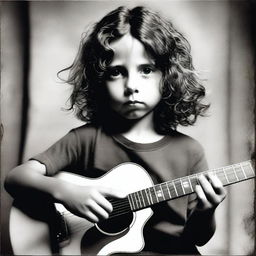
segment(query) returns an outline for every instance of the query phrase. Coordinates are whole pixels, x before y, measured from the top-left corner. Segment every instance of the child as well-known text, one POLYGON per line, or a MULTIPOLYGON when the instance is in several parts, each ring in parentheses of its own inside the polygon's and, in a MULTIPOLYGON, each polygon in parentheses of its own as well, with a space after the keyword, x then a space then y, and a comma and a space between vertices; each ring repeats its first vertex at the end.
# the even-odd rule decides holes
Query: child
MULTIPOLYGON (((169 21, 143 7, 137 7, 130 10, 125 7, 119 7, 94 25, 93 29, 83 39, 77 57, 72 65, 65 70, 71 71, 67 82, 73 86, 70 109, 74 109, 78 118, 87 122, 85 125, 74 129, 44 152, 32 158, 27 162, 13 169, 8 175, 5 183, 8 191, 16 198, 21 191, 34 192, 38 191, 50 197, 53 201, 62 203, 69 211, 94 223, 107 219, 113 208, 106 196, 122 197, 124 192, 108 187, 78 186, 53 177, 60 171, 68 171, 92 178, 100 177, 118 164, 129 162, 137 163, 147 170, 154 182, 159 183, 207 170, 207 165, 202 147, 194 139, 176 131, 178 125, 193 125, 199 115, 203 115, 209 106, 201 102, 206 92, 197 77, 193 67, 189 44, 182 34, 177 31, 169 21)), ((225 190, 216 176, 199 176, 199 184, 195 188, 196 196, 184 197, 152 207, 154 213, 145 226, 144 231, 145 246, 141 253, 164 254, 199 254, 195 245, 202 246, 211 238, 215 231, 214 213, 216 208, 225 197, 225 190)))

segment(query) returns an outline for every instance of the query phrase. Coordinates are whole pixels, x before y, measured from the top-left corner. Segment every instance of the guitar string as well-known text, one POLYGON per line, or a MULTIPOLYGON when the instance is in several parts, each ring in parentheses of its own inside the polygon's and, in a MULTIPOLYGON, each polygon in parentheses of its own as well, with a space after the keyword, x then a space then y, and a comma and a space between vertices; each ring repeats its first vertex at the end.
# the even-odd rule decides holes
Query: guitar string
MULTIPOLYGON (((175 183, 176 189, 172 187, 170 188, 171 187, 166 188, 162 188, 163 192, 165 195, 168 194, 168 189, 170 192, 171 193, 175 191, 175 192, 177 195, 176 191, 177 189, 179 192, 182 191, 182 185, 180 184, 182 178, 180 179, 176 179, 170 182, 166 182, 166 186, 171 183, 175 183), (179 187, 176 186, 178 185, 179 187), (179 183, 177 183, 178 181, 179 183)), ((111 203, 117 204, 115 209, 120 211, 121 210, 123 209, 123 206, 126 206, 127 202, 119 201, 117 202, 115 201, 111 203)), ((141 208, 146 207, 151 205, 151 203, 148 203, 143 205, 142 202, 139 203, 144 206, 138 208, 141 208)), ((224 171, 220 170, 216 170, 224 177, 225 177, 225 181, 226 179, 225 174, 221 173, 224 171)), ((137 198, 138 196, 140 202, 142 198, 143 198, 140 193, 137 193, 137 198)), ((197 180, 198 176, 197 174, 196 174, 192 175, 190 176, 191 180, 193 175, 197 180)), ((144 198, 147 202, 150 200, 146 200, 146 198, 144 198)), ((182 196, 185 193, 181 193, 182 196)), ((156 194, 155 197, 157 198, 156 194)), ((193 192, 193 191, 194 190, 190 191, 193 192)), ((70 213, 71 215, 73 214, 71 213, 70 213)), ((157 200, 156 201, 157 203, 157 200)))
MULTIPOLYGON (((164 188, 162 187, 165 183, 166 184, 165 186, 169 185, 172 183, 174 183, 176 187, 176 189, 180 190, 180 187, 182 190, 182 186, 180 183, 181 181, 187 179, 191 179, 195 178, 197 180, 199 174, 194 174, 186 177, 174 179, 175 180, 165 182, 161 184, 155 185, 157 186, 161 186, 164 191, 164 192, 168 192, 168 189, 171 193, 172 192, 175 191, 175 193, 176 193, 175 189, 175 188, 170 187, 164 188), (178 185, 179 187, 176 186, 178 185)), ((209 171, 201 172, 204 173, 212 173, 216 175, 217 173, 222 175, 225 179, 223 179, 223 181, 227 180, 226 177, 224 168, 217 168, 219 169, 214 169, 209 171)), ((114 201, 115 204, 117 209, 121 209, 123 206, 123 201, 114 201), (120 208, 116 206, 119 205, 120 207, 120 208)), ((227 171, 232 172, 232 175, 235 171, 234 168, 235 166, 231 166, 230 168, 226 167, 226 174, 229 175, 231 175, 227 173, 227 171)), ((134 193, 131 193, 138 197, 140 201, 143 198, 139 192, 141 191, 139 191, 134 193), (136 195, 135 194, 135 193, 138 193, 136 195)), ((150 190, 154 192, 153 188, 152 186, 151 188, 147 188, 150 190)), ((237 181, 241 181, 244 179, 246 179, 246 177, 245 177, 237 181)), ((245 167, 248 165, 250 168, 250 164, 248 162, 248 164, 243 167, 245 167)), ((144 206, 148 206, 152 204, 151 203, 147 205, 144 206)), ((239 167, 238 165, 239 169, 241 169, 240 165, 239 167)), ((221 177, 219 176, 219 178, 223 178, 221 177)), ((154 195, 156 193, 152 194, 154 195)), ((151 200, 146 200, 149 201, 151 200)))
MULTIPOLYGON (((120 207, 114 208, 114 211, 110 213, 109 218, 118 217, 116 216, 122 215, 124 214, 132 211, 129 204, 125 203, 120 207)), ((65 210, 61 212, 62 215, 66 217, 75 217, 77 216, 73 214, 67 210, 65 210)))
MULTIPOLYGON (((127 210, 131 211, 129 204, 127 208, 127 202, 121 201, 114 201, 113 204, 117 203, 116 205, 120 206, 114 209, 117 210, 119 210, 117 214, 113 214, 108 218, 113 218, 125 214, 123 213, 128 213, 127 210)), ((228 181, 226 176, 226 175, 228 175, 229 175, 227 172, 232 172, 233 175, 235 170, 227 169, 224 171, 223 169, 214 169, 216 170, 206 171, 202 173, 208 173, 212 172, 213 174, 215 171, 215 176, 217 173, 223 175, 221 176, 226 178, 224 179, 228 181), (224 173, 226 171, 226 174, 224 173)), ((181 189, 182 185, 180 183, 182 179, 191 178, 193 177, 197 179, 198 178, 198 174, 193 174, 195 175, 188 176, 183 178, 179 178, 169 182, 166 182, 166 185, 171 183, 175 183, 179 182, 179 183, 175 185, 179 185, 181 189)), ((170 188, 161 188, 163 189, 163 193, 166 192, 170 191, 170 188)), ((72 215, 69 217, 76 217, 71 213, 67 211, 63 214, 68 214, 72 215)), ((140 201, 142 198, 141 194, 139 193, 136 194, 140 201)), ((176 189, 172 188, 171 188, 172 192, 176 189)), ((237 181, 242 181, 243 179, 239 180, 237 181)), ((163 184, 159 184, 160 186, 164 184, 163 182, 163 184)), ((243 178, 246 179, 246 178, 247 177, 243 178)), ((238 178, 237 175, 236 177, 238 178)), ((142 201, 141 204, 142 206, 142 201)), ((145 207, 147 206, 146 204, 145 207)), ((79 223, 80 224, 82 221, 79 223)), ((221 178, 220 176, 219 178, 221 178)))
MULTIPOLYGON (((228 175, 227 172, 225 176, 224 170, 220 169, 215 169, 217 170, 213 170, 210 172, 215 172, 215 174, 220 174, 229 182, 227 179, 226 175, 228 175)), ((119 210, 122 209, 123 211, 122 207, 126 204, 127 206, 127 200, 126 202, 122 201, 114 201, 111 203, 115 204, 115 203, 120 206, 121 204, 121 208, 119 208, 119 210)), ((181 187, 183 185, 179 184, 181 182, 182 178, 178 178, 180 179, 176 179, 170 182, 166 182, 166 186, 168 183, 172 183, 179 182, 177 185, 178 185, 181 187)), ((81 230, 80 222, 81 223, 83 222, 81 221, 80 220, 79 224, 79 229, 74 228, 78 226, 77 224, 75 227, 73 225, 73 231, 77 232, 78 231, 83 230, 83 226, 81 230)), ((120 210, 118 213, 119 214, 113 214, 108 218, 113 218, 117 216, 123 215, 123 212, 122 214, 120 210)), ((171 189, 169 188, 162 188, 163 192, 163 193, 171 189)), ((192 178, 193 175, 196 179, 198 178, 198 174, 195 174, 188 177, 192 178)), ((138 198, 139 196, 139 200, 143 197, 139 194, 141 193, 137 193, 138 198)), ((234 174, 234 170, 227 169, 226 171, 232 171, 232 174, 234 174)), ((127 210, 127 208, 130 212, 130 207, 129 205, 126 209, 127 210)), ((246 177, 240 180, 238 179, 238 181, 243 181, 241 180, 246 179, 246 177)), ((204 173, 208 173, 211 171, 205 171, 207 172, 202 172, 204 173)), ((173 190, 174 190, 174 188, 170 188, 173 190)), ((159 184, 159 185, 163 185, 164 183, 163 184, 159 184)), ((126 211, 125 211, 126 214, 128 212, 126 211)), ((74 217, 76 216, 72 216, 70 217, 74 217)), ((185 176, 183 179, 186 178, 185 176)), ((72 215, 72 213, 69 214, 72 215)), ((237 176, 235 177, 238 178, 237 176)), ((142 203, 141 204, 142 206, 142 203)))
MULTIPOLYGON (((112 198, 108 199, 113 206, 113 208, 117 208, 118 209, 120 205, 121 207, 125 204, 129 204, 127 197, 126 198, 118 200, 116 200, 112 198)), ((63 211, 64 214, 69 214, 67 213, 73 214, 68 211, 63 211)))
MULTIPOLYGON (((193 174, 193 175, 181 178, 176 179, 172 181, 168 181, 161 184, 155 185, 161 187, 161 191, 162 190, 164 195, 166 196, 168 193, 169 190, 171 195, 172 192, 175 192, 175 197, 179 196, 176 192, 174 186, 171 184, 174 183, 177 191, 183 191, 181 182, 184 181, 186 181, 186 179, 190 179, 190 182, 195 182, 191 179, 196 179, 196 184, 198 179, 198 174, 193 174), (170 184, 173 187, 169 187, 170 184)), ((225 170, 227 174, 225 175, 224 170, 220 169, 216 169, 211 171, 210 171, 212 173, 215 175, 219 174, 218 175, 222 182, 228 181, 228 183, 231 183, 227 180, 227 176, 230 175, 231 171, 235 176, 234 171, 234 170, 229 169, 225 170)), ((141 194, 142 193, 135 192, 134 194, 136 200, 136 196, 140 199, 138 200, 145 199, 146 201, 150 201, 145 197, 142 197, 141 194)), ((154 191, 153 187, 147 189, 154 195, 153 196, 157 198, 158 198, 154 191), (153 189, 153 194, 152 192, 153 189)), ((232 182, 241 181, 244 179, 246 179, 246 177, 240 179, 236 176, 235 175, 236 178, 237 179, 232 182)), ((189 192, 193 192, 193 187, 191 188, 190 186, 191 191, 189 192)), ((206 171, 202 173, 209 173, 209 172, 209 171, 206 171)), ((181 193, 181 195, 184 195, 184 193, 181 193)), ((146 192, 145 192, 146 194, 148 193, 146 192)), ((139 203, 142 204, 142 203, 143 202, 139 203)))
MULTIPOLYGON (((122 215, 123 213, 128 212, 131 211, 130 205, 129 205, 128 201, 124 200, 126 201, 118 202, 118 203, 117 205, 114 201, 113 204, 114 212, 122 213, 122 214, 119 215, 122 215)), ((68 216, 75 216, 72 213, 67 210, 65 210, 61 212, 63 215, 68 216)), ((117 217, 118 215, 118 214, 112 214, 114 213, 110 214, 110 217, 117 217)))
MULTIPOLYGON (((110 214, 109 217, 109 219, 117 217, 125 214, 131 212, 130 206, 126 206, 128 207, 123 207, 122 210, 121 210, 114 214, 110 214)), ((68 213, 64 214, 65 216, 69 218, 73 218, 75 217, 77 218, 78 216, 71 214, 73 213, 67 214, 68 213)), ((83 217, 78 217, 81 218, 83 217)))
MULTIPOLYGON (((131 210, 129 203, 126 199, 126 198, 122 201, 118 201, 118 202, 111 200, 113 201, 112 204, 115 211, 117 210, 124 209, 125 206, 126 208, 126 206, 131 210)), ((73 215, 72 213, 67 210, 68 211, 66 211, 61 212, 65 215, 73 215)))
MULTIPOLYGON (((162 188, 163 192, 163 194, 167 195, 169 190, 171 194, 174 190, 176 194, 176 190, 180 192, 181 190, 182 192, 182 185, 180 184, 182 177, 181 179, 177 179, 172 181, 173 182, 166 182, 166 186, 171 183, 175 183, 176 189, 172 187, 171 188, 169 187, 165 188, 165 187, 162 188), (178 188, 177 186, 178 184, 178 188), (178 182, 180 183, 177 183, 178 182)), ((137 196, 140 202, 141 203, 139 204, 143 206, 138 208, 141 208, 146 207, 151 205, 152 204, 148 200, 139 193, 137 193, 137 196), (145 202, 143 205, 141 198, 146 199, 143 201, 146 201, 150 203, 145 204, 145 202)), ((119 201, 113 201, 112 204, 114 204, 115 210, 119 210, 119 212, 123 209, 125 209, 122 207, 126 206, 127 202, 119 201)), ((224 177, 226 181, 226 178, 225 174, 222 173, 223 171, 219 170, 219 173, 224 177), (221 171, 221 174, 220 172, 221 171)), ((198 176, 197 174, 196 174, 192 175, 190 176, 191 180, 193 175, 197 180, 198 176)), ((192 188, 191 187, 191 192, 193 192, 192 188)), ((181 193, 182 196, 185 193, 181 193)), ((156 195, 154 196, 157 198, 158 198, 156 195)), ((163 198, 165 197, 163 196, 162 196, 163 198)), ((156 202, 158 202, 157 199, 156 202)), ((70 213, 71 215, 73 214, 71 213, 70 213)), ((179 195, 175 195, 177 196, 179 195)))
MULTIPOLYGON (((120 210, 116 213, 118 214, 114 214, 110 215, 109 219, 110 218, 111 218, 122 215, 125 213, 127 213, 127 210, 130 211, 130 207, 129 207, 125 209, 125 212, 123 207, 122 211, 120 210)), ((79 226, 79 230, 80 228, 80 223, 84 221, 79 221, 81 222, 77 222, 76 225, 79 226)), ((71 216, 69 217, 77 217, 75 216, 70 213, 71 216)), ((74 229, 77 227, 73 227, 74 229)))

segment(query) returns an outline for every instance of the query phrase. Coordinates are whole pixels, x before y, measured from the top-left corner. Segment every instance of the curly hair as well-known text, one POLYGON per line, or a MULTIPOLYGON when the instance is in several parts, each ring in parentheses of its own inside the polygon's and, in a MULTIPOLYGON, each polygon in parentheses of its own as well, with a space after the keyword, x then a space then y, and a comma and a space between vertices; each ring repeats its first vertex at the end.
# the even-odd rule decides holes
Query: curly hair
POLYGON ((190 50, 190 45, 183 35, 174 28, 171 22, 163 18, 157 13, 151 11, 144 7, 137 7, 130 9, 122 6, 114 10, 105 16, 88 31, 82 39, 78 53, 72 65, 64 70, 69 70, 69 75, 67 82, 73 86, 73 91, 70 98, 71 105, 70 110, 75 110, 78 118, 89 123, 99 123, 100 116, 99 99, 97 98, 100 93, 101 84, 104 84, 104 75, 113 58, 114 53, 110 46, 111 42, 120 38, 126 34, 129 33, 143 44, 146 50, 154 59, 158 68, 162 71, 162 82, 161 87, 162 99, 155 111, 155 120, 160 131, 169 131, 172 129, 176 129, 178 125, 188 126, 195 123, 199 115, 203 116, 209 105, 201 103, 205 93, 205 89, 197 75, 193 66, 190 50))

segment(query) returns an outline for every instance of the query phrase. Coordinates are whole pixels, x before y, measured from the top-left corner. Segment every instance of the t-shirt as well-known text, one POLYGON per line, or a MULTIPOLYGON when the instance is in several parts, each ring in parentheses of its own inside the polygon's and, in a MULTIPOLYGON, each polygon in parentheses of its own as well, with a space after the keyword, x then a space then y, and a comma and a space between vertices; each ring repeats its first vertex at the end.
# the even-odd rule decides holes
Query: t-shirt
MULTIPOLYGON (((207 164, 202 146, 194 139, 177 131, 173 131, 158 141, 144 144, 132 142, 121 135, 109 135, 101 128, 88 125, 83 126, 73 129, 44 152, 32 158, 46 165, 47 176, 52 176, 61 171, 67 171, 92 178, 96 178, 101 176, 118 165, 128 162, 132 162, 140 165, 147 171, 155 184, 161 183, 203 171, 207 170, 207 164)), ((189 198, 187 196, 154 205, 152 209, 154 213, 144 227, 145 251, 174 254, 183 253, 197 253, 196 247, 188 242, 182 240, 182 234, 187 218, 189 211, 188 202, 189 198)))

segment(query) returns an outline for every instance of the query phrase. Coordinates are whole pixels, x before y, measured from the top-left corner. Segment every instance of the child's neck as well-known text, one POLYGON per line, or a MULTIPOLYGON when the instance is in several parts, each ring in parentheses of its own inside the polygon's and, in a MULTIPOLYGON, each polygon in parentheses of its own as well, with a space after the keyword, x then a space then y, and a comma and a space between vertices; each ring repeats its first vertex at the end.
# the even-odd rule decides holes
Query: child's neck
POLYGON ((158 141, 163 138, 163 135, 161 135, 157 133, 154 131, 144 131, 146 130, 140 131, 136 130, 132 130, 124 133, 122 133, 122 137, 123 136, 129 140, 138 143, 152 143, 158 141))
POLYGON ((153 117, 152 115, 148 115, 140 120, 134 122, 127 131, 122 132, 121 135, 123 136, 131 141, 138 143, 152 143, 158 141, 164 136, 156 132, 153 122, 153 117))
POLYGON ((116 134, 120 134, 131 141, 139 143, 152 143, 158 141, 162 138, 163 138, 163 134, 159 134, 155 129, 153 119, 153 113, 150 113, 142 118, 138 120, 130 120, 124 119, 118 115, 112 112, 108 112, 106 116, 103 115, 102 118, 104 131, 112 135, 116 134))

